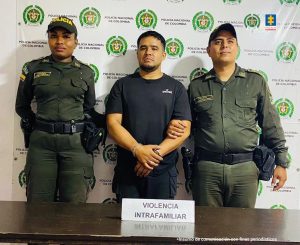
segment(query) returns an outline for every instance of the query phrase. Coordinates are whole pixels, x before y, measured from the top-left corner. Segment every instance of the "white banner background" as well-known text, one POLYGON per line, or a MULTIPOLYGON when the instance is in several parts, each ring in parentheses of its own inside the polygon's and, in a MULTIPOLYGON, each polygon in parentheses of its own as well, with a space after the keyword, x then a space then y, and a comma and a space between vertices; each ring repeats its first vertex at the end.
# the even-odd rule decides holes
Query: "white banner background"
MULTIPOLYGON (((281 116, 291 160, 291 165, 288 171, 288 180, 284 188, 277 192, 273 192, 269 182, 260 182, 256 208, 277 208, 300 209, 300 165, 299 161, 300 155, 296 148, 299 144, 300 120, 299 100, 300 64, 300 40, 299 36, 300 24, 300 5, 298 0, 293 1, 275 0, 262 1, 256 0, 156 0, 149 1, 139 0, 94 0, 82 1, 76 0, 54 1, 48 2, 40 0, 32 1, 22 0, 17 2, 17 37, 15 54, 17 58, 16 74, 20 74, 22 66, 26 62, 49 54, 46 31, 48 24, 52 18, 58 15, 66 15, 73 19, 78 29, 79 45, 74 53, 77 58, 97 68, 99 75, 96 83, 97 103, 96 110, 102 114, 105 110, 104 101, 116 79, 134 72, 138 66, 136 59, 136 39, 148 28, 138 28, 137 21, 139 12, 148 13, 157 23, 155 27, 149 27, 164 35, 166 39, 174 38, 177 45, 177 51, 171 47, 169 54, 163 65, 163 71, 179 80, 187 87, 195 69, 211 69, 212 65, 210 59, 206 53, 207 42, 211 29, 225 22, 230 22, 236 27, 240 49, 240 53, 237 62, 241 67, 256 69, 265 74, 272 92, 274 101, 279 109, 281 99, 287 99, 287 107, 282 107, 281 116), (120 36, 126 40, 123 44, 128 46, 125 55, 109 55, 106 49, 107 41, 113 36, 120 36), (99 13, 101 17, 98 26, 94 24, 86 25, 81 17, 83 12, 87 7, 94 13, 99 13), (33 8, 39 10, 39 17, 44 17, 43 22, 35 23, 24 17, 33 8), (211 25, 203 26, 193 20, 200 11, 211 25), (276 15, 276 25, 272 27, 266 26, 265 19, 267 14, 276 15), (281 55, 277 50, 285 42, 287 43, 286 56, 281 55), (254 21, 245 22, 247 16, 254 21)), ((115 197, 111 190, 111 184, 116 158, 115 145, 108 137, 106 147, 95 153, 95 186, 89 197, 88 202, 115 202, 115 197)), ((19 125, 19 116, 15 116, 14 152, 12 194, 12 200, 25 200, 25 181, 23 172, 26 156, 22 135, 19 125)), ((192 199, 184 190, 184 179, 181 160, 178 164, 179 173, 177 199, 192 199)), ((16 78, 16 89, 18 83, 16 78)))

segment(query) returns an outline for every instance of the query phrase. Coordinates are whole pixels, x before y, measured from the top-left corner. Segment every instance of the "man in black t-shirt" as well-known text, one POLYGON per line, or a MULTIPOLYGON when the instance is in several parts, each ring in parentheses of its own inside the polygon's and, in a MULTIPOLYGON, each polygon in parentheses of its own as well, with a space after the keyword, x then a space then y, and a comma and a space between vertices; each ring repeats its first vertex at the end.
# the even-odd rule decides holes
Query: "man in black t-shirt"
POLYGON ((132 74, 121 79, 116 82, 111 90, 106 109, 108 130, 111 137, 115 140, 118 145, 118 158, 113 183, 113 190, 116 194, 119 202, 124 198, 141 198, 164 199, 173 199, 176 193, 177 173, 176 169, 177 155, 177 149, 190 134, 191 114, 186 90, 182 84, 161 71, 161 63, 166 58, 165 47, 165 40, 162 35, 154 31, 149 31, 142 34, 138 39, 137 44, 138 48, 137 52, 137 56, 140 67, 139 73, 132 74), (184 136, 172 139, 166 135, 166 130, 170 121, 174 119, 180 120, 184 128, 183 132, 184 136))

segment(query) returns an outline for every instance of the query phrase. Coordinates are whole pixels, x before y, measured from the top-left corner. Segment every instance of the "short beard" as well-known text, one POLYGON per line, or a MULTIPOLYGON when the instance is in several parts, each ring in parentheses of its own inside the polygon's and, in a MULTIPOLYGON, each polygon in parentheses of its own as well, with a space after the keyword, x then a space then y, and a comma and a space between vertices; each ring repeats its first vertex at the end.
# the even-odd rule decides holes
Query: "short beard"
POLYGON ((157 68, 157 66, 150 66, 152 67, 142 65, 141 64, 140 69, 146 72, 151 72, 156 70, 157 68))

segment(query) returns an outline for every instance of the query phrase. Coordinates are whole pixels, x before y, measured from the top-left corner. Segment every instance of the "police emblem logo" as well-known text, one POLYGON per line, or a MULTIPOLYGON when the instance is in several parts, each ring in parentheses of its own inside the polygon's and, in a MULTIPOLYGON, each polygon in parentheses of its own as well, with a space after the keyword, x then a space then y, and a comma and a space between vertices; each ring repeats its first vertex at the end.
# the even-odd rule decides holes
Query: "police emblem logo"
MULTIPOLYGON (((288 166, 286 167, 290 168, 292 162, 292 158, 290 153, 288 151, 287 156, 287 160, 288 166)), ((299 170, 298 169, 298 171, 299 171, 299 170)))
POLYGON ((263 76, 264 79, 267 83, 268 81, 268 76, 264 71, 260 70, 257 72, 262 76, 263 76))
POLYGON ((284 205, 280 204, 276 204, 274 205, 273 205, 269 208, 272 209, 281 209, 286 210, 287 209, 284 205))
POLYGON ((260 196, 262 194, 263 190, 263 185, 261 180, 259 180, 258 187, 257 197, 258 196, 260 196))
POLYGON ((101 203, 110 204, 116 204, 117 203, 117 199, 115 198, 107 198, 101 203))
POLYGON ((194 81, 194 79, 199 77, 202 76, 202 75, 207 73, 209 71, 205 68, 203 68, 197 67, 199 68, 195 68, 191 73, 189 77, 191 82, 193 79, 194 81))
POLYGON ((295 45, 291 43, 287 42, 284 42, 277 47, 276 51, 276 55, 277 61, 281 61, 287 63, 289 63, 294 62, 297 56, 297 50, 295 45))
POLYGON ((241 0, 224 0, 222 1, 226 4, 233 5, 240 4, 241 2, 241 0))
POLYGON ((280 0, 280 3, 283 5, 289 6, 298 5, 300 1, 300 0, 280 0))
POLYGON ((127 43, 125 39, 123 37, 119 36, 111 36, 106 43, 106 49, 108 54, 114 56, 121 56, 126 54, 127 48, 127 43))
POLYGON ((30 25, 40 25, 43 23, 44 19, 44 12, 42 8, 36 5, 31 5, 27 7, 26 7, 24 11, 23 12, 23 19, 25 24, 30 25))
POLYGON ((291 118, 293 114, 294 110, 294 106, 292 102, 288 99, 284 98, 282 98, 275 101, 275 107, 278 113, 281 117, 289 117, 291 118))
POLYGON ((96 84, 99 78, 99 74, 100 74, 99 70, 97 66, 93 64, 89 64, 89 66, 94 72, 94 81, 96 84))
POLYGON ((99 11, 95 8, 92 7, 88 7, 84 9, 80 12, 80 22, 81 26, 89 28, 91 28, 99 26, 101 19, 101 15, 99 11))
POLYGON ((110 144, 106 146, 103 151, 103 158, 105 162, 105 163, 112 164, 116 164, 117 158, 117 146, 114 144, 110 144))
POLYGON ((27 181, 26 174, 24 170, 22 170, 19 174, 18 178, 20 186, 23 188, 26 188, 27 181))
POLYGON ((148 9, 142 9, 136 16, 136 25, 138 29, 149 30, 154 30, 157 24, 157 16, 154 11, 148 9))
POLYGON ((247 29, 252 29, 250 30, 258 29, 260 26, 260 19, 258 15, 254 14, 248 14, 244 19, 244 24, 247 29))
POLYGON ((180 3, 185 1, 183 0, 167 0, 168 2, 175 3, 180 3))
POLYGON ((184 47, 182 43, 179 39, 175 38, 170 38, 166 40, 166 52, 169 58, 180 58, 182 56, 184 49, 184 47))
POLYGON ((258 126, 260 125, 256 125, 256 130, 259 136, 260 135, 262 134, 262 130, 261 127, 258 126))
POLYGON ((212 15, 210 13, 203 11, 196 13, 193 18, 192 22, 194 30, 201 31, 199 32, 204 32, 211 31, 213 27, 214 23, 214 19, 212 15))

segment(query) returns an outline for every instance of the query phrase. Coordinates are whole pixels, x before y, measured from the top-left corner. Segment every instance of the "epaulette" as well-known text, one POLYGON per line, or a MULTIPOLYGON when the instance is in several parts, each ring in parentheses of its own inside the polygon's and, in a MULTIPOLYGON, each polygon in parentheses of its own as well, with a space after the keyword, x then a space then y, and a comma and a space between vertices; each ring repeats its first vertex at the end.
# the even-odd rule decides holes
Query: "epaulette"
POLYGON ((74 63, 74 66, 80 68, 82 66, 86 67, 90 69, 92 68, 88 65, 88 64, 76 59, 74 63))
POLYGON ((34 59, 27 63, 41 62, 49 61, 49 58, 46 56, 42 57, 39 58, 35 59, 34 59))
POLYGON ((257 70, 251 69, 245 69, 245 71, 251 73, 255 73, 261 76, 263 75, 257 70))
POLYGON ((195 76, 192 80, 193 81, 200 78, 202 78, 208 73, 204 73, 200 72, 196 75, 195 76))
POLYGON ((247 72, 256 74, 263 78, 263 79, 266 83, 268 80, 267 75, 261 71, 256 70, 252 69, 246 69, 245 71, 247 72))
POLYGON ((37 59, 31 60, 30 62, 26 63, 31 66, 36 64, 43 63, 47 63, 51 60, 48 59, 50 58, 46 56, 47 57, 41 57, 37 59))

